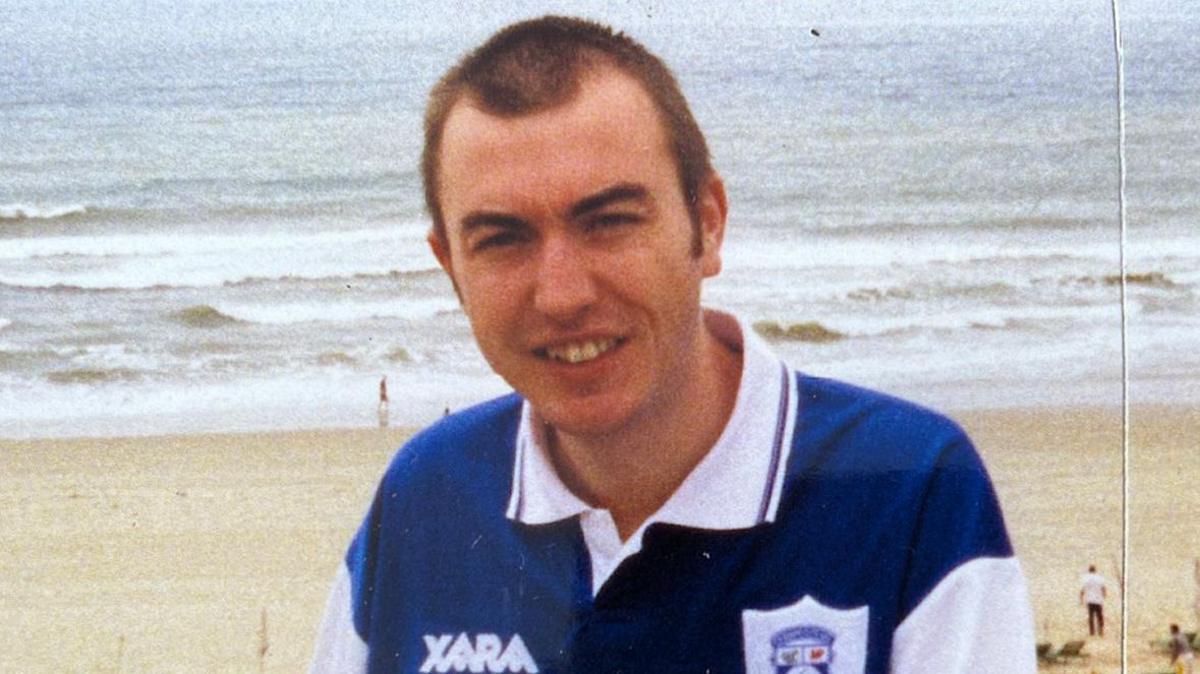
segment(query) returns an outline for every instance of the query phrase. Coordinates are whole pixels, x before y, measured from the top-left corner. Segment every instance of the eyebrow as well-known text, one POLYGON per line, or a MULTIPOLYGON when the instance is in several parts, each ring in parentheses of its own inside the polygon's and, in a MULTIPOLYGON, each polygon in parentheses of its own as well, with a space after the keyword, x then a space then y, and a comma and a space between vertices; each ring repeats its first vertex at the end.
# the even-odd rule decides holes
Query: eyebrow
POLYGON ((476 211, 465 216, 461 221, 461 229, 464 236, 474 230, 486 228, 519 229, 527 226, 527 222, 521 218, 501 212, 483 211, 476 211))
MULTIPOLYGON (((628 201, 650 201, 649 191, 643 186, 635 183, 620 183, 579 200, 567 211, 573 220, 616 203, 628 201)), ((487 228, 518 229, 530 226, 525 219, 504 212, 492 211, 476 211, 468 214, 460 220, 462 234, 466 235, 475 230, 487 228)))
POLYGON ((649 192, 644 186, 633 183, 620 183, 597 193, 581 199, 570 208, 569 213, 572 218, 578 218, 591 212, 602 209, 614 203, 626 201, 649 201, 649 192))

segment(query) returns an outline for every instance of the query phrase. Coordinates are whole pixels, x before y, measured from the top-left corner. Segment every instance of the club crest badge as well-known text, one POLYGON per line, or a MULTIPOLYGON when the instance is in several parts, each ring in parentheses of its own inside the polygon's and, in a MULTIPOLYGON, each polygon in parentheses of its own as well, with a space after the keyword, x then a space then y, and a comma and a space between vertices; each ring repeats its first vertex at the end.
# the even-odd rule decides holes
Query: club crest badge
POLYGON ((818 626, 804 625, 785 629, 775 634, 771 639, 773 650, 772 660, 777 674, 829 674, 829 668, 834 658, 833 645, 836 638, 835 634, 818 626))
POLYGON ((865 671, 869 607, 865 606, 849 609, 836 609, 825 606, 808 595, 795 604, 774 610, 747 610, 743 612, 743 633, 747 674, 861 674, 865 671))

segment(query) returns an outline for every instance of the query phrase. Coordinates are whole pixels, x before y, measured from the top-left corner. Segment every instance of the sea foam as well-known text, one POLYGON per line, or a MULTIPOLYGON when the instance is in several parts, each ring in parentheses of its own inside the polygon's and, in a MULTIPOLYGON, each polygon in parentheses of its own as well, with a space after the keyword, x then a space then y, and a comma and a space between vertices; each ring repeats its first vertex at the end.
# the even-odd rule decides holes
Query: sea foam
POLYGON ((124 289, 219 286, 254 279, 336 279, 430 271, 434 263, 420 234, 407 230, 384 228, 346 231, 292 232, 234 236, 166 234, 50 237, 6 240, 0 248, 0 262, 11 262, 0 267, 0 284, 28 288, 124 289))
POLYGON ((48 220, 83 214, 87 213, 87 206, 77 204, 58 206, 37 206, 21 204, 6 204, 0 206, 0 221, 9 220, 48 220))
POLYGON ((349 302, 337 304, 311 302, 252 304, 219 303, 214 311, 219 315, 230 320, 262 324, 281 325, 314 322, 333 322, 338 323, 379 318, 398 318, 410 320, 425 320, 441 314, 459 311, 458 304, 449 298, 407 299, 398 298, 393 300, 370 302, 349 302))
POLYGON ((1038 264, 1047 261, 1105 261, 1116 258, 1117 248, 1104 243, 1066 239, 1049 244, 1036 240, 998 244, 979 237, 961 236, 963 240, 951 243, 935 238, 893 241, 884 238, 862 239, 822 236, 806 236, 801 233, 789 233, 780 238, 769 236, 730 242, 722 251, 723 260, 729 271, 794 270, 800 268, 851 268, 855 269, 960 264, 976 265, 1003 262, 1023 262, 1038 264))
POLYGON ((398 244, 414 236, 404 236, 405 229, 385 228, 307 232, 286 232, 258 234, 224 235, 201 233, 194 234, 174 233, 121 234, 88 236, 56 236, 9 240, 0 251, 0 259, 18 260, 40 257, 69 256, 109 257, 120 256, 181 256, 201 254, 255 251, 284 251, 305 248, 327 249, 331 246, 341 246, 359 244, 398 244))

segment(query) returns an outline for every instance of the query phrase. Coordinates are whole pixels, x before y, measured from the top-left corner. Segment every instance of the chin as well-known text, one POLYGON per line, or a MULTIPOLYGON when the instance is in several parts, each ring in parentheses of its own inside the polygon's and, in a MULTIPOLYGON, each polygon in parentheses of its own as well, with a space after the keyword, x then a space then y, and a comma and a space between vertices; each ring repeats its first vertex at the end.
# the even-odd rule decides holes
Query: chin
POLYGON ((596 436, 613 435, 627 427, 632 416, 627 404, 602 398, 573 401, 549 401, 540 405, 536 402, 531 403, 542 420, 560 432, 577 436, 596 436))

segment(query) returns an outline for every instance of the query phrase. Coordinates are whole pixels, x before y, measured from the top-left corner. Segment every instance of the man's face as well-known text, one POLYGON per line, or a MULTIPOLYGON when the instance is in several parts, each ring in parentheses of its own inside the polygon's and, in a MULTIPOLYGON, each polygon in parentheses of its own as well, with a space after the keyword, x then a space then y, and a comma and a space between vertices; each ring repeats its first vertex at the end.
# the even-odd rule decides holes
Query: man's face
POLYGON ((690 375, 701 343, 700 296, 701 279, 718 273, 725 214, 724 191, 716 175, 701 186, 699 207, 703 253, 692 252, 693 229, 668 141, 650 98, 633 79, 614 70, 603 69, 587 76, 578 95, 569 103, 530 115, 508 118, 494 117, 461 100, 447 118, 440 153, 440 202, 446 225, 448 248, 434 235, 429 239, 439 260, 454 281, 481 350, 493 369, 531 402, 542 418, 562 431, 580 435, 610 434, 644 421, 678 400, 673 397, 690 375))

